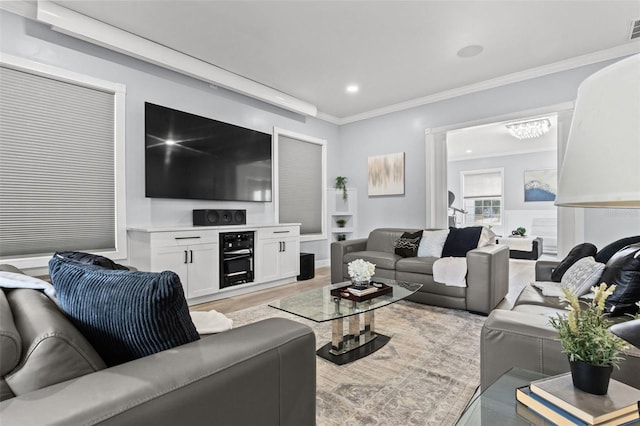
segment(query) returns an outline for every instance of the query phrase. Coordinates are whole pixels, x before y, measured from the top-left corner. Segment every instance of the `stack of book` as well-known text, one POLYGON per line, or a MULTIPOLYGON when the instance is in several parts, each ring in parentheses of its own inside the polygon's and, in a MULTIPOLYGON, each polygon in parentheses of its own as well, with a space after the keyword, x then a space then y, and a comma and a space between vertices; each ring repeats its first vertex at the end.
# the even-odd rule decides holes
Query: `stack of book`
POLYGON ((519 415, 535 425, 546 425, 550 424, 563 425, 617 425, 640 424, 640 390, 612 379, 610 381, 607 395, 595 395, 584 392, 574 387, 570 372, 532 382, 530 385, 516 389, 516 398, 518 402, 516 410, 519 415))
POLYGON ((348 287, 346 290, 353 294, 359 296, 361 296, 377 292, 379 290, 377 287, 371 286, 363 286, 355 285, 348 287))

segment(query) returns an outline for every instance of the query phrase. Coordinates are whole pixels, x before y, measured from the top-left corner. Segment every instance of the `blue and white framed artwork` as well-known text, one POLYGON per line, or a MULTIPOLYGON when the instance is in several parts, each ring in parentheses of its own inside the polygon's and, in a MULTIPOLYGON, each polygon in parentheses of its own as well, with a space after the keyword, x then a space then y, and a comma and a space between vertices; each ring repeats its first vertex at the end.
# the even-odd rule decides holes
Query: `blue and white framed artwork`
POLYGON ((557 192, 557 169, 546 169, 544 170, 529 170, 524 172, 524 202, 530 202, 555 201, 557 192))

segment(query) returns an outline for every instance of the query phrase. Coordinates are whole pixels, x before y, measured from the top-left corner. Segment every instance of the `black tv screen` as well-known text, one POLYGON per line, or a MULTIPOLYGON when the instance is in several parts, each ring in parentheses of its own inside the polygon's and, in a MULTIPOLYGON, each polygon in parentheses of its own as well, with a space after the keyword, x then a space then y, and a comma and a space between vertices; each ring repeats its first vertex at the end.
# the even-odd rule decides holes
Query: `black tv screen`
POLYGON ((272 146, 271 135, 150 103, 145 103, 145 175, 146 197, 155 198, 202 199, 210 200, 266 202, 272 200, 272 146))

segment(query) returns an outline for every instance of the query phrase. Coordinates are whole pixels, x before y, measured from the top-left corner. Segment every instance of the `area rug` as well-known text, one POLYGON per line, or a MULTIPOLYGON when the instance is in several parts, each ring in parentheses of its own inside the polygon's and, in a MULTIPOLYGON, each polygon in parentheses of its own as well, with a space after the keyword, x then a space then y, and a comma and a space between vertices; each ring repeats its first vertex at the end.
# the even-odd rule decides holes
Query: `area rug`
MULTIPOLYGON (((390 342, 374 354, 349 364, 338 366, 317 356, 317 425, 454 425, 479 385, 480 371, 480 331, 485 318, 463 311, 436 307, 403 301, 376 310, 376 331, 392 337, 390 342)), ((315 331, 318 349, 331 340, 331 322, 316 323, 267 306, 259 306, 228 314, 236 327, 270 317, 284 317, 307 324, 315 331)))

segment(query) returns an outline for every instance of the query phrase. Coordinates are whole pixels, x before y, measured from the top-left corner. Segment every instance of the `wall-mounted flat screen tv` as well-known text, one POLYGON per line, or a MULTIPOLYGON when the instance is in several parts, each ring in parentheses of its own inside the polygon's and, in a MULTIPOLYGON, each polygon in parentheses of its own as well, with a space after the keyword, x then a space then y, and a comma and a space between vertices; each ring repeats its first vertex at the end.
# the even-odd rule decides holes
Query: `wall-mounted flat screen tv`
POLYGON ((145 175, 146 197, 155 198, 199 199, 211 200, 268 202, 272 200, 272 140, 271 135, 150 103, 145 103, 145 175))

